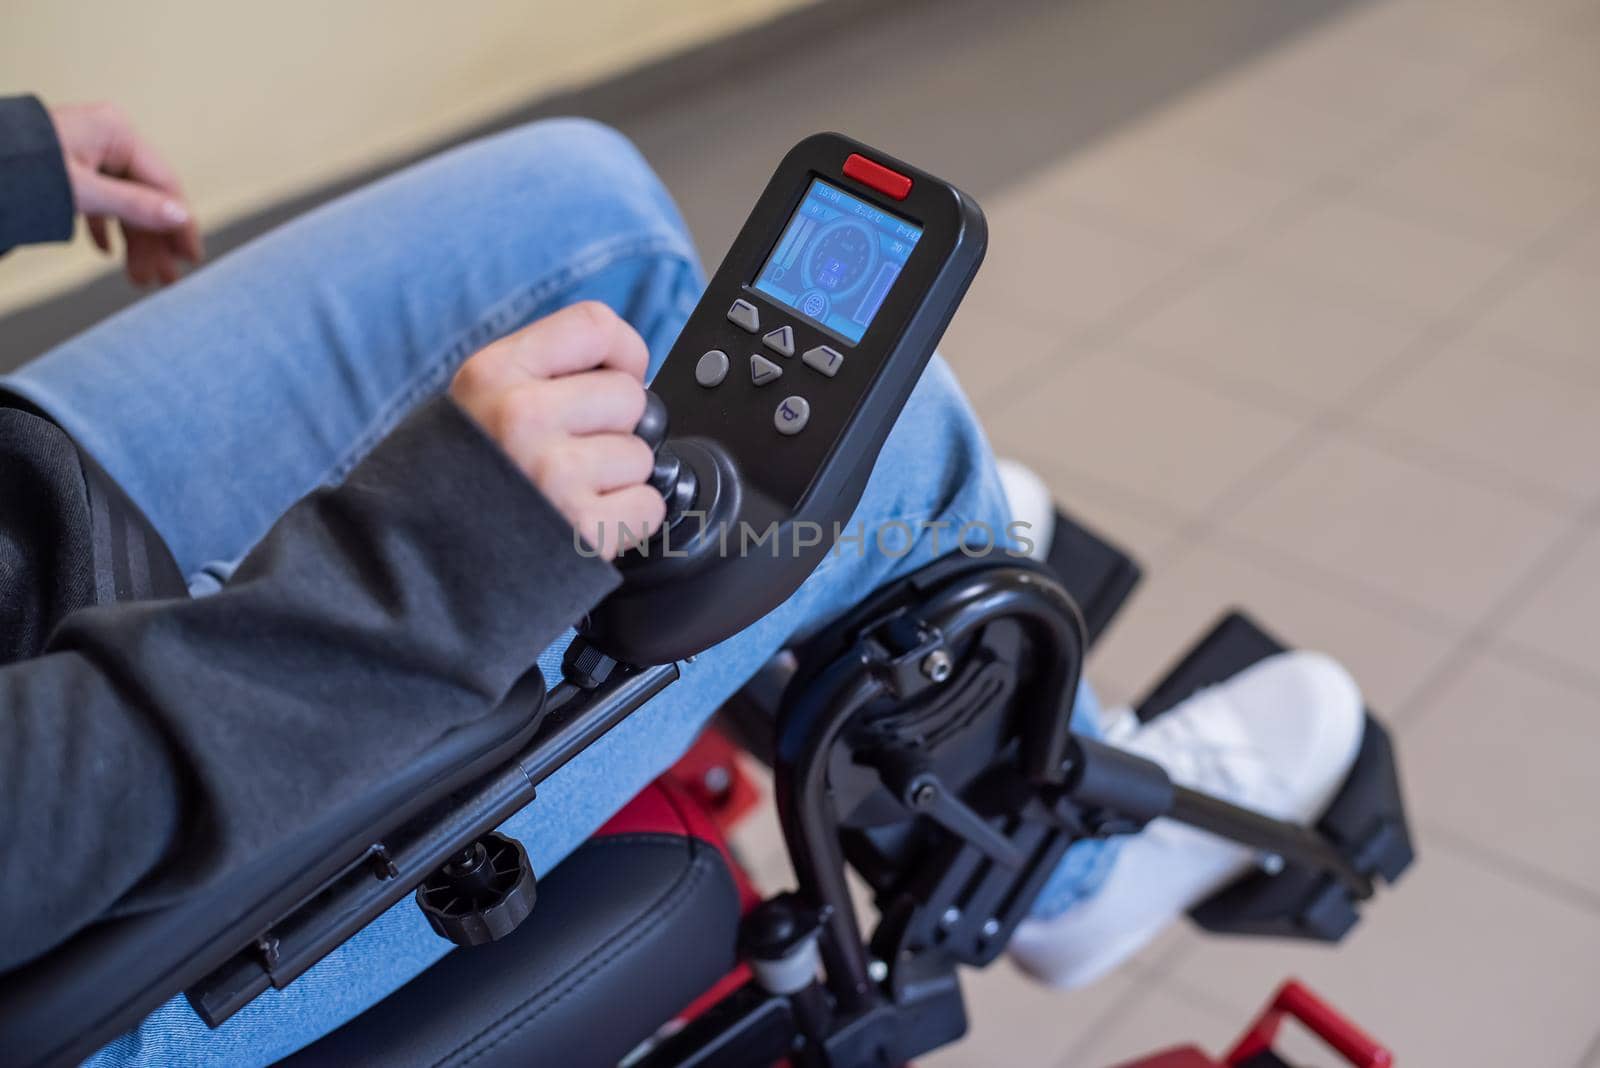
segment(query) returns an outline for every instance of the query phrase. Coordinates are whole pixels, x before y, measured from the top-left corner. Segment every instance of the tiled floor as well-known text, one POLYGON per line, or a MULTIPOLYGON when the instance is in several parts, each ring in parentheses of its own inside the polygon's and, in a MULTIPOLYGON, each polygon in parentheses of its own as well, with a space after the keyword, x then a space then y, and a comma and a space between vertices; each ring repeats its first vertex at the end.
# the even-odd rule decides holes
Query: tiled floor
POLYGON ((1283 634, 1344 658, 1397 732, 1422 860, 1338 951, 1173 932, 1112 980, 1066 997, 1041 992, 1004 966, 972 978, 973 1037, 925 1064, 1098 1066, 1184 1038, 1220 1046, 1284 975, 1302 975, 1392 1045, 1407 1066, 1600 1066, 1600 627, 1600 0, 1383 0, 1363 5, 989 200, 992 256, 944 345, 1002 450, 1033 462, 1067 505, 1134 549, 1150 568, 1148 582, 1091 663, 1091 675, 1111 698, 1131 697, 1224 606, 1243 603, 1283 634))

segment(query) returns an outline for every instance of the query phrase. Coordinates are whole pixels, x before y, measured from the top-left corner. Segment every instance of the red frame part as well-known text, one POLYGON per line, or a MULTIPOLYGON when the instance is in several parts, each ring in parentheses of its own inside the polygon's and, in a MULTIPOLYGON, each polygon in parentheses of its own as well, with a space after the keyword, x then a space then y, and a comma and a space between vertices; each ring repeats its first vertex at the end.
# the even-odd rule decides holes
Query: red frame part
POLYGON ((1394 1062, 1392 1053, 1299 982, 1291 979, 1282 985, 1267 1008, 1261 1013, 1228 1055, 1224 1063, 1231 1066, 1241 1065, 1261 1052, 1269 1050, 1284 1019, 1292 1016, 1357 1068, 1391 1068, 1394 1062))

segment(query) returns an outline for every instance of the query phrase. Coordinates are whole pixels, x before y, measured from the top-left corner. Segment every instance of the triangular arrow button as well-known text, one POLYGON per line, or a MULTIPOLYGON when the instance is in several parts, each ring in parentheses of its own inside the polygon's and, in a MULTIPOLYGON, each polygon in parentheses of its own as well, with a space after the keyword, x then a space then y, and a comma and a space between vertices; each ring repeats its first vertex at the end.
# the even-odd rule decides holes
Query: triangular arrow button
POLYGON ((782 376, 782 368, 760 354, 751 354, 750 359, 750 371, 753 384, 757 386, 762 386, 782 376))
POLYGON ((795 350, 792 326, 784 325, 765 334, 762 339, 763 343, 769 348, 786 357, 792 357, 795 350))

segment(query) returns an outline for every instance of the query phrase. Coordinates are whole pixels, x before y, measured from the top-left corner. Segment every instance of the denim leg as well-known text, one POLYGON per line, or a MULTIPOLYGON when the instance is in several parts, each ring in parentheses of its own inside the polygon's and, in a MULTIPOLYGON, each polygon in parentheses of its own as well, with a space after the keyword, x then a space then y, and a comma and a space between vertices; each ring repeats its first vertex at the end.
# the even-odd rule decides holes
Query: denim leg
POLYGON ((670 197, 631 144, 612 130, 578 119, 534 124, 445 153, 305 215, 82 334, 0 381, 51 414, 112 473, 156 526, 198 591, 207 588, 207 565, 225 573, 293 502, 324 483, 338 480, 420 400, 440 390, 463 359, 488 342, 580 298, 604 300, 637 327, 659 359, 674 340, 704 285, 690 240, 670 197))
MULTIPOLYGON (((418 400, 441 387, 460 360, 491 339, 579 298, 604 299, 642 331, 657 368, 703 285, 676 211, 630 145, 588 122, 544 123, 457 150, 321 209, 52 352, 4 382, 57 417, 124 484, 168 540, 198 591, 216 582, 292 502, 319 484, 337 479, 418 400)), ((955 529, 967 521, 1002 527, 1009 517, 982 433, 947 367, 936 357, 893 430, 855 516, 869 531, 889 522, 940 524, 891 551, 831 555, 788 601, 755 625, 685 665, 682 679, 554 776, 505 829, 524 839, 536 870, 546 872, 687 747, 718 705, 780 647, 849 609, 869 590, 951 551, 955 529)), ((359 1013, 449 952, 409 902, 402 902, 283 991, 270 991, 215 1031, 206 1029, 182 998, 175 998, 94 1058, 100 1064, 264 1064, 286 1055, 359 1013)), ((1109 862, 1110 851, 1090 843, 1066 888, 1079 893, 1109 862)), ((1080 729, 1094 730, 1092 697, 1083 691, 1074 715, 1080 729)))

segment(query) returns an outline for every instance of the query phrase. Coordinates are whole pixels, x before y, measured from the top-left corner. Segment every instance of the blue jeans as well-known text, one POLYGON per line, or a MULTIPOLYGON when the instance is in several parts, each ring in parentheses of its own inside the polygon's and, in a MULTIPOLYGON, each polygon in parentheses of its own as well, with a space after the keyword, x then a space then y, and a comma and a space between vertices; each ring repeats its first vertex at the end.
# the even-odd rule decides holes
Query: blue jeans
MULTIPOLYGON (((705 282, 686 231, 666 191, 631 144, 592 122, 564 120, 535 124, 449 152, 312 212, 41 357, 3 383, 49 412, 120 481, 166 539, 197 596, 216 589, 280 514, 315 487, 337 481, 420 400, 441 390, 461 361, 489 341, 576 300, 603 300, 639 329, 659 367, 705 282)), ((898 557, 871 551, 830 556, 789 600, 752 627, 684 665, 682 679, 553 776, 506 828, 526 844, 536 871, 548 871, 688 747, 715 709, 781 647, 850 608, 868 591, 951 550, 949 533, 970 520, 1003 529, 1009 516, 983 434, 947 366, 935 357, 894 429, 854 518, 870 528, 892 521, 949 523, 938 551, 927 532, 898 557)), ((208 1030, 178 996, 95 1057, 102 1065, 262 1065, 285 1055, 350 1019, 428 967, 449 950, 409 901, 399 904, 283 991, 269 991, 216 1030, 208 1030)), ((1041 901, 1058 912, 1102 882, 1112 854, 1101 842, 1076 846, 1041 901)), ((1074 715, 1081 729, 1094 730, 1097 710, 1085 690, 1074 715)), ((548 678, 559 677, 559 647, 542 656, 548 678)))

